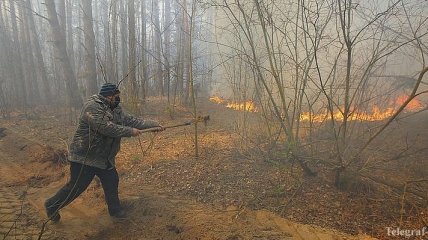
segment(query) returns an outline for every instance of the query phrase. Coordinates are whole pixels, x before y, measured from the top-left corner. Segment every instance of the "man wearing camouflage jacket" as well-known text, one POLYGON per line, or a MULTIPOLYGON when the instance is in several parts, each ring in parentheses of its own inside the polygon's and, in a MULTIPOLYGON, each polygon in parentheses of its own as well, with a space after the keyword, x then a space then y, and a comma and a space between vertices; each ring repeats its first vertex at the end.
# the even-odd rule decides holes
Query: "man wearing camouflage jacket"
POLYGON ((107 83, 102 86, 99 94, 90 97, 83 107, 80 117, 77 129, 70 147, 70 178, 67 184, 60 189, 54 196, 45 201, 45 205, 46 211, 49 219, 55 222, 60 220, 59 210, 69 204, 83 192, 89 185, 95 176, 98 176, 102 184, 109 213, 112 217, 119 218, 126 218, 126 213, 121 207, 118 195, 118 188, 119 178, 115 166, 115 159, 116 155, 120 149, 120 142, 122 137, 138 136, 142 129, 157 127, 159 132, 165 129, 157 122, 149 120, 142 120, 128 114, 124 113, 119 105, 120 101, 120 92, 115 84, 107 83))

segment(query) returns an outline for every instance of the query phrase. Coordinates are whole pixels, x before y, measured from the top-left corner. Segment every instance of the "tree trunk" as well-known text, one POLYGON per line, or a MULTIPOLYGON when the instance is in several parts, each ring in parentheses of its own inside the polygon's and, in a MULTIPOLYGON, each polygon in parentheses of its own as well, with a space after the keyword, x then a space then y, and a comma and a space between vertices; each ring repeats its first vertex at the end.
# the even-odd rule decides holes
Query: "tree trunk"
POLYGON ((183 61, 184 59, 183 54, 184 56, 184 34, 183 30, 184 16, 182 7, 180 2, 177 1, 175 4, 175 8, 178 13, 178 15, 175 23, 176 23, 177 35, 176 39, 177 53, 175 61, 175 68, 176 76, 175 78, 173 104, 175 104, 177 98, 177 96, 180 101, 183 99, 183 91, 184 81, 183 77, 184 67, 183 61))
POLYGON ((183 67, 183 91, 184 101, 187 105, 189 103, 190 91, 190 81, 189 70, 191 63, 189 60, 190 58, 189 53, 190 55, 189 46, 190 46, 189 42, 191 41, 189 37, 190 32, 189 21, 186 14, 188 12, 187 9, 187 1, 183 0, 183 5, 182 3, 183 9, 182 8, 183 14, 183 42, 181 46, 182 48, 182 53, 183 57, 182 61, 183 67))
POLYGON ((29 28, 28 11, 23 4, 18 5, 19 10, 19 14, 22 20, 20 25, 21 29, 21 40, 23 44, 23 51, 22 55, 23 61, 25 58, 25 66, 26 80, 27 78, 26 85, 27 83, 26 89, 28 89, 27 94, 28 103, 33 106, 40 102, 40 95, 39 88, 37 82, 37 77, 34 58, 31 40, 30 32, 29 28))
POLYGON ((58 20, 55 8, 55 2, 52 0, 48 0, 45 4, 47 11, 53 39, 54 51, 64 72, 66 89, 68 99, 67 100, 70 107, 80 107, 82 104, 82 100, 78 93, 77 88, 76 79, 72 68, 67 54, 66 47, 65 33, 61 29, 58 20))
POLYGON ((142 76, 141 87, 142 85, 141 92, 143 101, 144 100, 146 99, 147 90, 148 86, 148 72, 147 65, 148 67, 147 48, 147 22, 146 17, 147 19, 146 8, 146 0, 142 0, 141 5, 141 40, 142 48, 141 52, 142 56, 142 67, 141 65, 142 76))
POLYGON ((48 79, 46 69, 45 63, 43 58, 41 48, 37 31, 35 24, 34 17, 32 13, 32 7, 31 2, 30 0, 26 0, 26 3, 28 11, 27 13, 28 15, 28 22, 32 40, 34 47, 34 52, 36 60, 36 66, 39 73, 39 76, 41 80, 43 88, 45 104, 51 103, 52 97, 48 79))
POLYGON ((117 34, 118 28, 117 21, 118 17, 117 4, 117 0, 112 0, 111 4, 113 5, 111 6, 112 12, 112 38, 111 36, 112 42, 111 40, 112 48, 112 52, 113 66, 112 64, 113 76, 114 82, 117 82, 119 77, 118 72, 118 39, 117 34))
MULTIPOLYGON (((8 86, 10 92, 14 92, 14 86, 16 85, 15 76, 14 76, 16 71, 15 66, 12 61, 7 61, 7 59, 12 59, 13 54, 12 53, 12 46, 11 48, 12 42, 10 36, 6 28, 6 24, 4 20, 6 16, 3 17, 4 12, 0 11, 0 55, 5 57, 0 59, 0 90, 4 90, 2 98, 3 98, 2 105, 2 109, 3 113, 7 115, 8 111, 9 105, 6 100, 6 93, 8 86)), ((10 102, 16 102, 17 95, 11 94, 10 102)), ((0 9, 2 9, 2 5, 3 1, 0 1, 0 9)))
POLYGON ((129 55, 128 53, 129 59, 129 67, 128 72, 129 76, 128 77, 129 85, 132 86, 132 97, 134 98, 138 98, 138 85, 136 77, 136 45, 135 24, 135 17, 134 0, 128 0, 128 20, 129 42, 129 55))
MULTIPOLYGON (((187 60, 189 64, 188 72, 189 82, 189 86, 190 96, 192 101, 193 111, 193 115, 196 120, 197 116, 197 112, 196 97, 194 89, 193 72, 193 65, 192 40, 194 29, 195 24, 194 19, 196 12, 196 1, 192 1, 192 6, 190 18, 190 26, 188 34, 189 41, 188 42, 188 58, 187 60)), ((195 121, 194 126, 194 136, 195 158, 199 157, 198 135, 198 123, 199 122, 195 121)))
POLYGON ((23 65, 21 57, 21 43, 19 39, 19 36, 17 22, 17 18, 15 8, 15 3, 13 0, 9 0, 10 6, 11 22, 12 26, 13 40, 13 47, 14 49, 13 60, 12 62, 16 63, 15 74, 16 92, 16 96, 18 96, 20 105, 25 108, 27 106, 25 77, 23 70, 23 65))
MULTIPOLYGON (((105 52, 106 66, 104 70, 105 70, 105 74, 104 77, 107 78, 103 80, 106 82, 112 82, 113 78, 114 68, 114 64, 112 52, 112 46, 111 42, 112 40, 110 36, 110 27, 109 14, 112 14, 111 13, 108 6, 107 6, 101 11, 105 14, 103 16, 104 24, 104 32, 105 46, 104 50, 105 52)), ((112 18, 114 17, 113 15, 112 18)))
POLYGON ((100 12, 99 7, 98 0, 92 0, 92 7, 93 17, 92 15, 93 23, 93 27, 95 35, 96 36, 100 36, 101 33, 100 30, 99 24, 97 24, 100 19, 100 12))
POLYGON ((120 5, 121 24, 120 28, 121 38, 121 52, 122 72, 122 78, 123 78, 127 75, 128 69, 128 60, 127 53, 128 49, 127 42, 127 23, 126 19, 127 16, 126 1, 123 1, 123 3, 119 3, 120 5))
POLYGON ((170 78, 171 80, 170 71, 170 47, 171 33, 170 29, 171 25, 171 5, 170 0, 165 0, 164 3, 165 4, 164 9, 164 24, 165 28, 164 33, 164 45, 165 53, 164 51, 165 67, 165 71, 164 90, 166 91, 168 98, 168 104, 170 101, 170 78))
POLYGON ((87 97, 97 93, 97 75, 96 70, 95 47, 95 38, 93 26, 92 7, 91 1, 82 0, 83 12, 83 29, 84 33, 85 53, 85 73, 84 75, 86 79, 86 86, 87 84, 86 95, 87 97))
POLYGON ((58 17, 59 24, 63 32, 66 33, 66 15, 65 4, 65 0, 56 0, 57 5, 58 17))
POLYGON ((86 90, 84 80, 82 76, 82 70, 83 72, 82 65, 84 57, 83 44, 83 22, 82 11, 80 10, 81 6, 80 5, 80 0, 79 2, 79 11, 77 11, 77 15, 78 29, 76 32, 76 41, 77 45, 75 47, 75 73, 79 92, 82 96, 86 95, 86 90))
POLYGON ((74 49, 73 32, 73 28, 72 23, 73 19, 72 15, 73 11, 73 7, 72 0, 67 0, 66 11, 66 16, 67 42, 67 52, 70 59, 70 63, 72 67, 72 69, 76 72, 75 66, 74 53, 74 49))
POLYGON ((155 81, 157 88, 157 93, 162 95, 163 97, 164 95, 163 81, 162 74, 162 69, 161 48, 161 37, 160 20, 159 3, 157 0, 153 0, 152 2, 153 6, 153 11, 152 15, 154 26, 154 30, 155 38, 154 42, 155 46, 155 55, 157 64, 155 81))

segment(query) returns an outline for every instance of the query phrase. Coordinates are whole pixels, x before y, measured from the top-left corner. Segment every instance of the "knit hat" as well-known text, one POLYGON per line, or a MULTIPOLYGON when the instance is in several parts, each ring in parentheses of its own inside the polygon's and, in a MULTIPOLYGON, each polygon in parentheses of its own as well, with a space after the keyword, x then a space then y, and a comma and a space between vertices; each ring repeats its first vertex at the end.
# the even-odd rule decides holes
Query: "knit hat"
POLYGON ((120 93, 120 92, 116 84, 110 83, 106 83, 104 84, 103 84, 100 90, 99 94, 105 97, 107 96, 111 96, 117 94, 115 93, 120 93))

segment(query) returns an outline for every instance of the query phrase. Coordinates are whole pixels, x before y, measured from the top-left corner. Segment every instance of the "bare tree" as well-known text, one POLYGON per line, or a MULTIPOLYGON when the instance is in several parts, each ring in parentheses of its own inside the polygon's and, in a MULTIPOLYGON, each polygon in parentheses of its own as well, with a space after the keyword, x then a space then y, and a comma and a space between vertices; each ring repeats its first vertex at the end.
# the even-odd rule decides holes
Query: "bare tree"
POLYGON ((32 11, 32 5, 30 0, 26 0, 26 5, 28 20, 29 28, 31 35, 32 41, 34 48, 34 52, 36 60, 36 66, 37 71, 42 83, 45 103, 49 103, 52 98, 51 89, 49 85, 44 58, 43 57, 39 39, 32 11))
POLYGON ((13 56, 13 61, 17 66, 15 69, 15 74, 16 78, 15 82, 16 84, 15 89, 15 93, 19 100, 20 105, 26 108, 27 104, 27 91, 26 87, 24 71, 23 62, 21 58, 22 54, 21 47, 21 43, 18 30, 16 10, 15 5, 15 1, 9 0, 10 8, 13 41, 14 43, 13 45, 15 54, 13 56))
POLYGON ((135 22, 135 11, 134 0, 128 0, 128 21, 129 49, 128 47, 129 52, 128 57, 129 55, 129 61, 128 78, 129 84, 132 88, 131 92, 132 94, 132 98, 138 99, 138 95, 139 89, 136 76, 136 45, 135 22))
POLYGON ((69 58, 67 54, 66 47, 65 33, 62 30, 59 24, 55 7, 55 2, 52 0, 47 0, 45 4, 47 11, 53 39, 54 49, 57 57, 59 61, 64 72, 65 80, 65 85, 67 92, 67 101, 70 106, 76 107, 82 105, 82 98, 78 93, 75 75, 71 66, 69 58))
POLYGON ((175 59, 175 74, 174 93, 174 97, 173 104, 176 104, 177 97, 179 101, 182 101, 184 97, 184 91, 183 93, 184 85, 184 70, 185 50, 186 52, 185 45, 185 40, 184 25, 187 20, 185 16, 182 4, 185 1, 176 1, 175 8, 177 12, 177 19, 175 23, 177 31, 175 41, 177 52, 175 59))
POLYGON ((148 70, 147 46, 147 12, 146 14, 147 8, 147 2, 146 0, 142 0, 141 3, 141 56, 142 60, 141 71, 141 94, 144 101, 147 96, 147 92, 149 79, 147 78, 149 77, 148 70))
MULTIPOLYGON (((117 17, 113 16, 113 12, 110 8, 114 7, 111 4, 110 6, 106 4, 102 10, 103 14, 102 15, 103 19, 102 20, 104 32, 104 38, 105 42, 104 51, 106 60, 105 69, 105 75, 103 76, 107 79, 103 79, 108 82, 113 82, 114 79, 118 78, 114 77, 115 68, 115 60, 113 60, 113 53, 112 42, 116 41, 112 37, 110 31, 111 23, 111 19, 115 19, 117 17)), ((115 2, 110 3, 115 5, 115 2)), ((118 24, 115 22, 111 24, 118 24)))
POLYGON ((170 53, 171 27, 172 24, 171 19, 171 4, 170 0, 164 0, 164 63, 165 67, 164 84, 165 91, 167 92, 168 102, 169 104, 170 102, 170 88, 171 82, 170 57, 170 53))
POLYGON ((96 69, 95 46, 95 38, 93 26, 92 7, 91 1, 82 0, 83 21, 83 25, 85 53, 85 75, 87 88, 86 91, 86 96, 89 96, 97 92, 97 76, 96 69))
MULTIPOLYGON (((188 50, 188 54, 189 60, 188 58, 189 66, 188 70, 189 82, 189 89, 191 97, 193 109, 193 113, 194 119, 197 119, 197 107, 195 90, 194 83, 193 66, 194 60, 193 51, 193 45, 192 47, 193 41, 195 21, 197 7, 197 3, 196 1, 192 1, 191 8, 191 12, 187 13, 189 18, 190 26, 189 33, 188 50)), ((195 157, 199 157, 199 151, 198 128, 198 123, 196 120, 194 126, 194 131, 195 157)))
POLYGON ((164 86, 162 74, 162 58, 161 51, 162 39, 160 25, 160 20, 159 1, 153 0, 152 1, 152 7, 153 11, 151 17, 152 15, 152 21, 154 25, 154 36, 155 54, 156 67, 155 84, 157 89, 157 93, 162 94, 160 95, 164 96, 164 86))
POLYGON ((74 34, 72 22, 73 22, 73 1, 71 0, 66 0, 66 20, 67 44, 67 52, 70 58, 70 63, 72 67, 73 71, 75 69, 74 52, 74 41, 73 36, 74 34))
POLYGON ((66 20, 66 1, 64 0, 56 0, 56 5, 58 16, 59 24, 62 29, 63 32, 66 33, 67 33, 67 28, 66 30, 67 25, 66 20))
MULTIPOLYGON (((0 79, 0 89, 1 111, 3 116, 8 116, 9 109, 9 105, 13 105, 8 103, 8 98, 6 94, 8 84, 10 89, 13 88, 14 74, 15 70, 15 65, 11 61, 7 61, 6 57, 10 60, 12 56, 11 47, 12 42, 4 21, 4 12, 2 6, 3 2, 0 2, 0 41, 1 39, 0 46, 0 55, 4 57, 0 59, 0 72, 2 77, 0 79)), ((12 102, 14 100, 11 95, 9 101, 12 102)))
POLYGON ((112 54, 112 63, 111 67, 112 75, 112 79, 109 81, 118 81, 118 52, 118 35, 117 37, 118 31, 118 22, 117 24, 118 17, 117 4, 118 6, 117 0, 112 0, 111 5, 111 23, 112 33, 111 40, 112 50, 111 48, 112 54))
POLYGON ((33 105, 34 104, 40 103, 40 93, 37 78, 35 66, 35 60, 33 52, 33 48, 30 35, 28 15, 27 12, 29 12, 25 8, 24 2, 18 5, 19 14, 21 17, 20 31, 21 33, 21 40, 23 44, 23 49, 22 54, 23 64, 25 64, 25 71, 27 81, 26 82, 27 86, 25 87, 28 89, 27 98, 29 100, 29 104, 33 105))
POLYGON ((129 69, 128 58, 128 40, 127 15, 127 9, 126 7, 127 1, 123 1, 123 2, 119 1, 120 10, 120 25, 121 45, 121 68, 122 78, 125 77, 129 69))

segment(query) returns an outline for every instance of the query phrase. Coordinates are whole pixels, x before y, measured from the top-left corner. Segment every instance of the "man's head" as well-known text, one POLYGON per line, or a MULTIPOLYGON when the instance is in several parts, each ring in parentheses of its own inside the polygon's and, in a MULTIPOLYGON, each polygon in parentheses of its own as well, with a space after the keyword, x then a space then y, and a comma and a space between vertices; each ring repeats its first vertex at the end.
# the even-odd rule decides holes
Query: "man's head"
POLYGON ((103 84, 100 90, 99 94, 106 98, 110 101, 111 107, 114 108, 118 106, 120 102, 120 95, 119 97, 120 92, 116 84, 110 83, 106 83, 104 84, 103 84))

